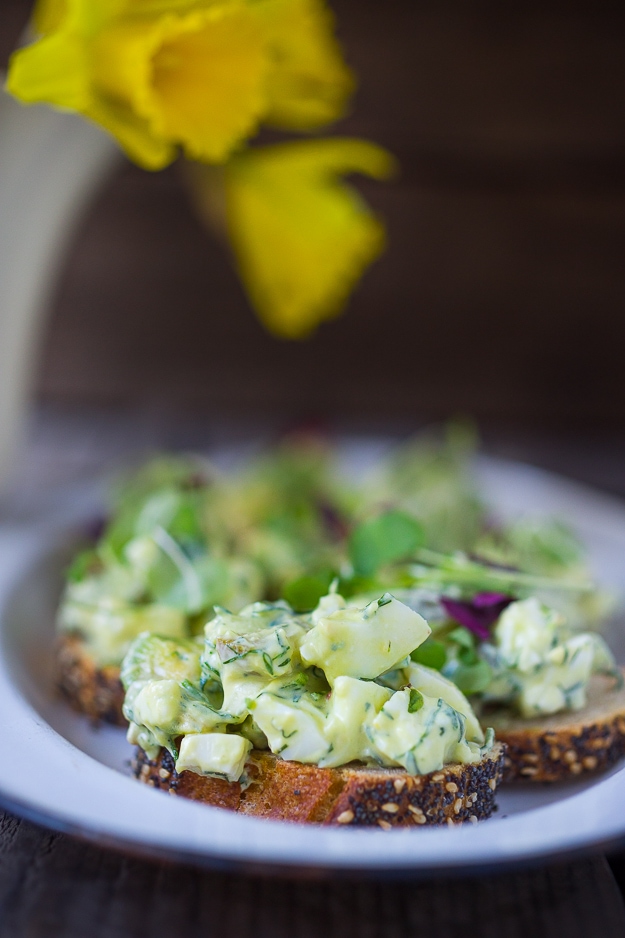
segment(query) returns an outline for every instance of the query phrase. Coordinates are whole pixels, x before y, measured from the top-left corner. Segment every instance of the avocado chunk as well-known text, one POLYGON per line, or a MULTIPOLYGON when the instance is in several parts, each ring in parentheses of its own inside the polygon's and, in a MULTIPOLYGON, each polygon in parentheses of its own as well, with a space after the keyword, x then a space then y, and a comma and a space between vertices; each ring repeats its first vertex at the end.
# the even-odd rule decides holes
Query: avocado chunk
POLYGON ((436 698, 440 698, 464 717, 466 722, 466 737, 481 744, 484 740, 484 734, 477 718, 468 700, 459 688, 451 681, 434 669, 421 664, 411 663, 408 669, 408 673, 411 686, 417 689, 423 694, 436 698))
POLYGON ((344 676, 336 678, 329 703, 329 713, 326 725, 325 734, 331 745, 331 751, 318 763, 322 766, 335 767, 356 760, 361 760, 374 757, 367 734, 367 727, 391 696, 391 690, 373 682, 344 676))
POLYGON ((321 619, 308 633, 300 648, 301 659, 306 666, 316 665, 324 671, 331 685, 340 676, 373 679, 399 663, 427 638, 431 631, 426 621, 418 614, 386 592, 381 598, 370 603, 363 609, 348 608, 340 609, 321 619))
POLYGON ((121 680, 126 690, 135 681, 155 680, 168 678, 180 681, 185 680, 196 682, 200 679, 200 656, 203 645, 192 640, 164 638, 144 632, 134 641, 124 659, 121 671, 121 680))
POLYGON ((481 758, 480 746, 474 742, 467 742, 464 731, 464 717, 442 699, 419 693, 417 706, 413 705, 415 689, 407 688, 393 694, 372 722, 370 736, 372 744, 388 764, 402 765, 410 774, 426 774, 440 769, 447 763, 475 763, 481 758))
POLYGON ((232 782, 238 781, 242 773, 248 755, 252 747, 251 742, 236 734, 214 733, 188 734, 183 738, 180 749, 180 754, 176 762, 176 772, 188 770, 199 775, 217 777, 232 782))

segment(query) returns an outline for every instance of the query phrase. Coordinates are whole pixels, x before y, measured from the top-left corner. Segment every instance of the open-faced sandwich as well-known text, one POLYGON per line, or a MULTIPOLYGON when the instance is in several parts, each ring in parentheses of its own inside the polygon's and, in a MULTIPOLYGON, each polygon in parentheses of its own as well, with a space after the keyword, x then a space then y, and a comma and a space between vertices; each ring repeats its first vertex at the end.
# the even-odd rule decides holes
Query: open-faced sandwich
POLYGON ((236 615, 219 608, 199 640, 173 640, 145 634, 136 639, 123 661, 122 677, 126 691, 124 712, 130 723, 128 739, 138 747, 134 771, 141 781, 173 793, 254 816, 338 825, 418 826, 479 820, 490 816, 503 765, 503 748, 488 729, 485 734, 463 693, 437 671, 413 662, 410 656, 429 636, 430 628, 421 616, 387 593, 363 607, 331 592, 310 615, 296 615, 286 602, 252 604, 236 615))
POLYGON ((467 467, 467 449, 453 439, 445 444, 414 443, 383 459, 364 477, 342 481, 331 453, 309 443, 285 446, 236 473, 222 474, 193 458, 153 461, 124 487, 101 537, 72 565, 60 610, 60 682, 66 694, 86 715, 125 724, 119 665, 136 637, 145 633, 184 642, 200 635, 220 607, 235 615, 254 602, 284 600, 298 615, 309 616, 336 577, 340 594, 361 608, 387 591, 425 618, 434 634, 413 650, 413 663, 430 667, 468 696, 479 715, 507 744, 506 777, 551 782, 608 767, 625 752, 625 697, 612 656, 596 631, 606 610, 605 596, 592 585, 577 541, 560 522, 523 520, 499 526, 474 492, 467 467))

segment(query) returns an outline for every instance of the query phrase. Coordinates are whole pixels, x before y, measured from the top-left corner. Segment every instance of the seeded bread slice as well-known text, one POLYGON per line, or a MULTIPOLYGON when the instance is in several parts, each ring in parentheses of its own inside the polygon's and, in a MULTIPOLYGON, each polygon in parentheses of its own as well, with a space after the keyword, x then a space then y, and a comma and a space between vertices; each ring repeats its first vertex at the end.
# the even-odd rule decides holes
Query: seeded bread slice
POLYGON ((414 777, 407 774, 401 769, 369 767, 353 765, 332 769, 283 760, 270 753, 253 750, 246 766, 248 786, 197 775, 189 771, 176 772, 172 756, 164 748, 153 761, 139 748, 133 763, 133 772, 140 781, 155 788, 211 805, 258 817, 327 825, 378 826, 382 829, 473 822, 490 817, 494 807, 495 791, 502 777, 504 748, 500 743, 496 743, 476 765, 447 765, 441 771, 414 777))
POLYGON ((606 770, 625 755, 625 687, 610 677, 594 676, 589 684, 587 705, 583 710, 527 719, 516 717, 502 709, 484 709, 478 714, 483 724, 493 726, 498 740, 506 743, 507 749, 504 761, 504 781, 523 780, 538 782, 557 782, 591 772, 606 770))
POLYGON ((97 667, 88 652, 82 639, 76 635, 61 635, 57 643, 57 682, 61 691, 74 709, 90 718, 94 722, 106 722, 125 727, 128 723, 123 715, 124 690, 120 680, 120 669, 116 666, 97 667))

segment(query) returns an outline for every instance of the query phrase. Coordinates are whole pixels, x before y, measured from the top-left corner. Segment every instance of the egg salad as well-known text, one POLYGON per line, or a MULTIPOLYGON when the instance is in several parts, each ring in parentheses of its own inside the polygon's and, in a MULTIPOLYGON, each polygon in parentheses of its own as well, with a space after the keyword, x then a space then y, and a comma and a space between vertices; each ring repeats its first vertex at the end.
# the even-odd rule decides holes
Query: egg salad
POLYGON ((432 631, 425 618, 388 592, 368 603, 348 602, 336 592, 324 596, 311 614, 297 615, 285 601, 252 603, 235 614, 219 606, 199 638, 161 637, 146 631, 133 642, 123 662, 121 675, 126 692, 124 712, 130 723, 128 738, 153 757, 164 746, 176 759, 176 769, 245 783, 245 762, 252 748, 269 750, 283 759, 333 768, 352 762, 404 768, 410 775, 427 774, 451 763, 478 763, 493 740, 492 730, 484 734, 467 698, 456 685, 437 670, 412 660, 415 651, 427 641, 432 631))

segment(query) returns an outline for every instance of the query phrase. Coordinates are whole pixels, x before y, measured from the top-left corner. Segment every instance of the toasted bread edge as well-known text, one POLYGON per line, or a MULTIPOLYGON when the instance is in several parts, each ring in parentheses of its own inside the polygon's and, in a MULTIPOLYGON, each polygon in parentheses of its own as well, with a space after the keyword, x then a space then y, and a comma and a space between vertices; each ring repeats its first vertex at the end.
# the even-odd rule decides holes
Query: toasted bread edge
POLYGON ((127 726, 127 721, 123 715, 124 690, 120 678, 120 669, 116 666, 97 667, 88 653, 80 636, 68 634, 58 636, 56 651, 57 675, 57 684, 64 697, 76 711, 85 715, 93 722, 105 722, 120 726, 127 726))
POLYGON ((607 770, 625 755, 625 682, 620 684, 612 678, 600 675, 593 678, 588 689, 588 704, 582 710, 560 713, 550 716, 525 719, 506 716, 500 721, 483 712, 480 716, 483 723, 494 727, 497 739, 507 744, 504 773, 504 781, 559 782, 589 773, 596 773, 607 770))
POLYGON ((577 721, 568 729, 564 727, 555 731, 532 732, 524 729, 497 730, 497 738, 506 744, 507 752, 504 761, 504 782, 523 780, 535 782, 559 782, 585 774, 602 772, 616 764, 625 754, 625 714, 619 714, 608 720, 586 724, 577 721))
POLYGON ((166 792, 242 813, 279 820, 346 826, 377 826, 383 829, 476 822, 491 816, 495 805, 495 792, 503 776, 504 745, 496 743, 478 764, 470 765, 448 765, 439 771, 420 776, 410 776, 401 769, 354 766, 326 769, 283 760, 269 753, 254 750, 246 767, 247 779, 245 785, 197 775, 188 771, 176 772, 173 757, 164 748, 154 760, 139 747, 132 765, 135 776, 143 783, 166 792))

